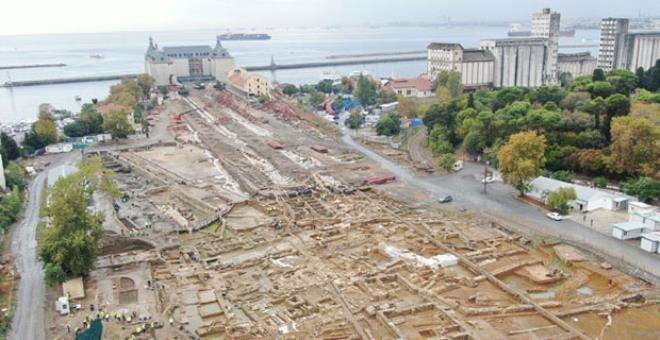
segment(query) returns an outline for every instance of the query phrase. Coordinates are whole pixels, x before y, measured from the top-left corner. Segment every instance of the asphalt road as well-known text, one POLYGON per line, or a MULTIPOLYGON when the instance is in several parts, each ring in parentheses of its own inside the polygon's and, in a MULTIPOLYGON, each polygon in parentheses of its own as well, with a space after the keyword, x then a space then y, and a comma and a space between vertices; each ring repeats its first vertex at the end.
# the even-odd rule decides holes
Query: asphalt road
POLYGON ((492 219, 527 234, 549 234, 578 244, 595 253, 606 256, 610 260, 616 260, 644 271, 653 275, 640 272, 636 274, 656 283, 660 281, 660 255, 646 252, 637 247, 608 236, 570 220, 554 221, 545 216, 546 211, 515 199, 518 193, 510 186, 497 181, 487 186, 487 194, 483 194, 483 166, 472 162, 465 162, 464 170, 448 175, 418 176, 409 169, 386 158, 353 140, 345 127, 340 123, 343 133, 342 140, 348 145, 379 164, 385 169, 393 173, 399 181, 415 187, 436 197, 451 195, 454 201, 449 205, 479 212, 492 219))
POLYGON ((70 153, 64 155, 35 177, 30 183, 28 190, 28 202, 23 219, 14 231, 11 247, 12 253, 15 257, 15 265, 21 276, 16 297, 16 309, 12 321, 12 325, 8 337, 10 339, 23 340, 27 339, 34 340, 46 339, 46 322, 45 318, 46 310, 44 274, 42 265, 37 256, 37 249, 36 232, 39 221, 40 204, 47 177, 47 173, 50 168, 66 163, 73 164, 79 157, 80 153, 70 153))

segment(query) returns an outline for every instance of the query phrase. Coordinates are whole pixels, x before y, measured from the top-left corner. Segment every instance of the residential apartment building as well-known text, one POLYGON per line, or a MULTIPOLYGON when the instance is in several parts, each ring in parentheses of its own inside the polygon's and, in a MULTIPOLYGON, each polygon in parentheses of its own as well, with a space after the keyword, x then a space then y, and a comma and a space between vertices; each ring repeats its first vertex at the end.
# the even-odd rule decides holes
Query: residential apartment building
POLYGON ((219 35, 216 40, 216 46, 213 48, 207 45, 193 46, 186 46, 164 47, 161 50, 150 37, 149 42, 149 46, 145 56, 145 72, 155 79, 155 85, 159 86, 176 84, 183 81, 209 81, 214 80, 227 81, 226 75, 228 70, 232 69, 235 65, 233 59, 226 49, 222 46, 219 35))
POLYGON ((547 55, 545 69, 546 70, 545 79, 545 84, 557 84, 559 77, 559 67, 558 63, 559 51, 560 23, 560 14, 557 12, 552 12, 549 8, 545 8, 539 13, 532 14, 532 29, 531 33, 532 37, 543 38, 547 39, 547 55))
POLYGON ((493 79, 495 58, 490 51, 481 49, 464 49, 461 44, 453 43, 431 43, 427 48, 427 72, 428 78, 432 80, 436 78, 438 73, 444 70, 449 71, 457 71, 461 73, 463 86, 467 89, 473 88, 492 87, 493 83, 493 79))
POLYGON ((547 39, 543 38, 508 38, 506 39, 489 39, 481 41, 481 49, 491 52, 494 58, 493 87, 511 86, 539 87, 546 84, 547 70, 546 72, 547 58, 549 57, 547 39))
POLYGON ((604 18, 601 22, 600 44, 598 60, 598 67, 606 71, 622 67, 624 55, 623 50, 624 41, 629 28, 629 20, 621 18, 604 18))
POLYGON ((228 84, 236 91, 242 95, 247 97, 251 96, 258 97, 262 96, 270 98, 270 81, 265 77, 261 75, 247 72, 243 67, 236 67, 226 72, 226 76, 228 80, 228 84))

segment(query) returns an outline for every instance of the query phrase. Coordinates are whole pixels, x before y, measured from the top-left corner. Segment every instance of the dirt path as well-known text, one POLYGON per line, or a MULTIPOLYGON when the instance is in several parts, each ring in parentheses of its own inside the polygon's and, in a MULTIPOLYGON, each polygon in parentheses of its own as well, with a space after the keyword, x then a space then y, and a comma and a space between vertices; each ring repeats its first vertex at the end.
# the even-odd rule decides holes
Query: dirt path
POLYGON ((26 339, 37 340, 46 339, 46 324, 45 320, 46 308, 44 275, 42 265, 37 256, 37 247, 36 234, 39 217, 41 197, 45 186, 48 170, 63 163, 74 163, 81 154, 73 152, 64 156, 42 172, 29 184, 29 196, 24 218, 14 231, 11 249, 16 259, 15 264, 21 276, 18 287, 16 309, 13 317, 11 330, 8 336, 9 339, 21 340, 26 339))

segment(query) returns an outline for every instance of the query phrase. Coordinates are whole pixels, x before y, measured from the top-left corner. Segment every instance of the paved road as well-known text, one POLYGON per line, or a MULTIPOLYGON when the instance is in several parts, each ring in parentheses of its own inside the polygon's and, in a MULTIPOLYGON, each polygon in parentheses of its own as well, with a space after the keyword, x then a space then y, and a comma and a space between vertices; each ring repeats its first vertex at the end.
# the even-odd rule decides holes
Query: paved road
POLYGON ((342 128, 344 133, 342 139, 345 143, 374 161, 378 162, 382 167, 396 175, 398 180, 438 197, 442 195, 451 195, 454 199, 453 206, 479 212, 506 225, 517 229, 526 234, 535 233, 541 233, 554 235, 566 240, 578 243, 595 252, 623 262, 652 274, 653 276, 637 273, 652 281, 660 282, 660 256, 656 254, 651 254, 629 244, 604 235, 594 230, 570 220, 556 222, 545 217, 545 211, 527 204, 516 199, 516 192, 511 186, 496 182, 489 184, 487 189, 488 193, 484 194, 481 182, 483 167, 474 163, 466 162, 464 169, 459 172, 444 176, 418 176, 405 167, 394 162, 382 156, 353 140, 346 128, 342 128))
MULTIPOLYGON (((11 247, 17 269, 21 276, 17 294, 16 309, 13 317, 11 330, 8 337, 10 339, 22 340, 26 339, 35 340, 46 339, 46 329, 45 312, 46 308, 44 276, 41 262, 37 258, 37 250, 36 231, 39 220, 40 203, 47 176, 48 169, 44 169, 32 180, 28 188, 29 196, 24 218, 17 227, 14 233, 11 247)), ((65 163, 72 164, 79 158, 79 153, 71 153, 63 156, 53 163, 49 168, 65 163)))

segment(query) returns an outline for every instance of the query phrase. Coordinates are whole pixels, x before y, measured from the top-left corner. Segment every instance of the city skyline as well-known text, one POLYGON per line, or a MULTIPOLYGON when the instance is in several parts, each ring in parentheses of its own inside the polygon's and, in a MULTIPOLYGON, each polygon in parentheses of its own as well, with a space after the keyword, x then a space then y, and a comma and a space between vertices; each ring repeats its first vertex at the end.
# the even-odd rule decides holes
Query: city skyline
POLYGON ((0 35, 38 34, 49 33, 83 33, 129 31, 150 31, 225 28, 274 28, 385 24, 392 22, 441 22, 449 18, 454 22, 475 21, 491 22, 526 21, 530 14, 544 7, 550 7, 562 13, 564 19, 609 17, 637 17, 642 13, 651 16, 655 13, 660 13, 660 5, 646 0, 632 0, 622 4, 615 3, 604 6, 597 0, 574 2, 566 0, 552 1, 543 0, 535 1, 514 0, 495 2, 482 0, 461 2, 422 0, 411 2, 388 0, 380 1, 366 0, 356 3, 345 0, 331 1, 276 0, 272 1, 258 0, 247 3, 235 0, 200 0, 182 1, 160 0, 97 2, 90 6, 89 1, 67 0, 55 2, 45 2, 37 0, 26 0, 9 4, 3 11, 8 14, 0 22, 0 35), (279 12, 285 15, 272 15, 279 12))

